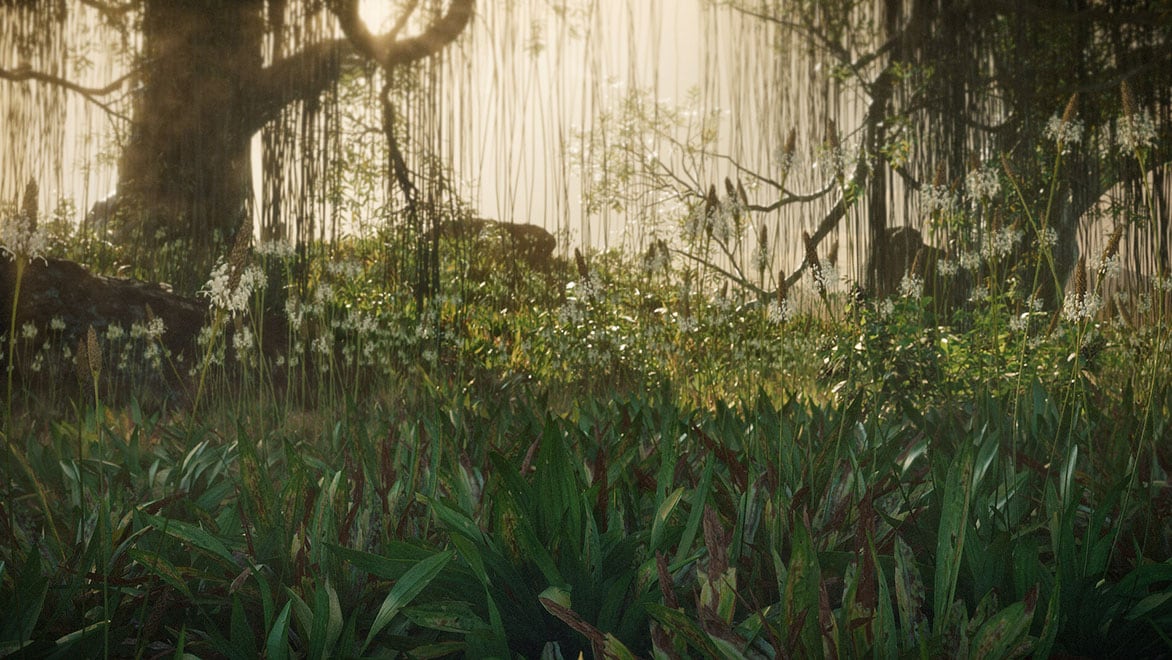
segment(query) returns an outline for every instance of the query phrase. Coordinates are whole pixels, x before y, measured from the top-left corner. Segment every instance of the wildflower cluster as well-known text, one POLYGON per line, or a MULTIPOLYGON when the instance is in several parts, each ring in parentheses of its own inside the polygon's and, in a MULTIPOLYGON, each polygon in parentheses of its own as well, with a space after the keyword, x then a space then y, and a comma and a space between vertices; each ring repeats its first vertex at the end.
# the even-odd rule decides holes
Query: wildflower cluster
POLYGON ((1068 148, 1081 142, 1084 132, 1084 127, 1081 121, 1071 118, 1064 118, 1055 114, 1050 117, 1044 130, 1044 136, 1064 148, 1068 148))
POLYGON ((232 276, 230 264, 221 260, 217 263, 209 279, 201 293, 209 298, 213 307, 231 314, 242 313, 247 310, 253 293, 263 291, 266 285, 266 276, 260 266, 252 265, 245 266, 239 276, 239 281, 232 287, 232 276))
POLYGON ((1000 178, 996 168, 989 166, 975 167, 965 177, 965 187, 967 195, 971 201, 976 202, 986 201, 995 197, 1000 192, 1000 178))
POLYGON ((46 235, 38 229, 35 218, 29 210, 17 210, 10 207, 0 212, 0 247, 7 255, 10 260, 18 259, 31 261, 38 258, 44 259, 44 253, 46 246, 46 235))
POLYGON ((1156 130, 1151 115, 1145 110, 1139 113, 1124 116, 1119 119, 1117 127, 1116 141, 1120 148, 1129 151, 1134 151, 1150 147, 1156 140, 1156 130))

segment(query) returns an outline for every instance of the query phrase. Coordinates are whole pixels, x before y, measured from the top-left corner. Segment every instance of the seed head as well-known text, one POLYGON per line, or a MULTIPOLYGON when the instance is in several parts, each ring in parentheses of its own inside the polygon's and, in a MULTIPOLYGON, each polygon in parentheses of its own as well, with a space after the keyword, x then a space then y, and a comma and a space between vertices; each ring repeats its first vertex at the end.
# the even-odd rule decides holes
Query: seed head
POLYGON ((1075 272, 1074 287, 1074 291, 1076 298, 1080 303, 1085 300, 1087 289, 1087 281, 1086 260, 1085 256, 1080 256, 1075 272))
POLYGON ((86 356, 91 377, 96 378, 101 371, 102 353, 94 327, 90 325, 87 332, 86 341, 86 356))
POLYGON ((1121 84, 1121 91, 1123 110, 1124 116, 1131 116, 1137 114, 1137 107, 1132 90, 1128 82, 1125 79, 1121 84))
POLYGON ((36 232, 38 214, 38 196, 39 188, 35 179, 30 178, 25 189, 22 201, 22 212, 27 220, 30 231, 34 233, 36 232))
POLYGON ((1070 124, 1074 119, 1077 109, 1078 93, 1073 93, 1067 103, 1062 116, 1062 124, 1070 124))

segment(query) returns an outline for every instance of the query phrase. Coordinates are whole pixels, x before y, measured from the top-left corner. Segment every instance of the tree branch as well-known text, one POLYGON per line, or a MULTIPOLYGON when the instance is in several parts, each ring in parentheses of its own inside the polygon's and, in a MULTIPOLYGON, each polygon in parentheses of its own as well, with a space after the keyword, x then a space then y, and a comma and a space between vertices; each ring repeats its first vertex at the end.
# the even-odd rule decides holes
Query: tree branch
POLYGON ((251 108, 251 115, 246 123, 249 130, 255 132, 277 117, 283 109, 292 102, 316 99, 338 79, 347 61, 352 60, 356 63, 354 47, 347 38, 322 41, 306 47, 265 67, 258 75, 257 80, 250 93, 252 97, 246 107, 251 108))
MULTIPOLYGON (((387 69, 421 60, 436 54, 456 39, 471 20, 476 0, 452 0, 447 12, 419 35, 405 39, 397 39, 398 32, 404 27, 406 17, 401 18, 390 32, 377 35, 371 33, 359 16, 357 0, 336 0, 330 3, 331 10, 335 13, 344 32, 361 54, 387 69)), ((414 11, 416 3, 411 2, 407 15, 414 11)))
POLYGON ((110 115, 129 122, 129 117, 113 109, 108 103, 101 101, 97 97, 104 96, 119 90, 126 81, 131 78, 134 72, 128 73, 103 87, 85 87, 64 78, 32 69, 27 65, 22 65, 14 69, 6 69, 0 68, 0 79, 16 82, 35 81, 52 85, 78 94, 110 115))

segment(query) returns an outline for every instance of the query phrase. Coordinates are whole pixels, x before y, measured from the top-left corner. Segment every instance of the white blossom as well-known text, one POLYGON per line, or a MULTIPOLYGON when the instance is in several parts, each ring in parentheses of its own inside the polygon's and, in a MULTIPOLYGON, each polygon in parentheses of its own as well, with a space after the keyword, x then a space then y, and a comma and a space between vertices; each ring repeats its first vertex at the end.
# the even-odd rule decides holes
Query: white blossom
POLYGON ((1129 151, 1134 151, 1151 146, 1156 140, 1156 130, 1152 118, 1146 109, 1140 112, 1120 117, 1118 121, 1116 135, 1116 142, 1120 148, 1129 151))
POLYGON ((925 213, 932 213, 938 211, 946 212, 951 210, 955 202, 953 195, 947 186, 941 185, 924 185, 919 192, 922 207, 925 213))
POLYGON ((920 299, 923 294, 923 288, 924 284, 922 279, 907 272, 902 278, 899 287, 899 293, 901 297, 916 299, 920 299))
POLYGON ((34 226, 33 219, 28 217, 25 213, 9 211, 0 216, 0 248, 6 251, 10 260, 18 258, 32 260, 38 258, 44 259, 43 254, 46 244, 46 237, 44 232, 34 226))
POLYGON ((996 168, 986 166, 972 169, 966 177, 965 182, 967 194, 971 200, 978 201, 990 199, 997 195, 1000 189, 1000 180, 996 168))
POLYGON ((1067 146, 1077 144, 1082 140, 1084 129, 1083 124, 1078 119, 1072 119, 1068 121, 1063 121, 1061 117, 1055 114, 1048 121, 1044 131, 1046 138, 1051 140, 1060 145, 1067 146))
POLYGON ((775 300, 769 303, 766 309, 766 315, 769 322, 778 325, 782 324, 789 320, 791 316, 788 301, 784 300, 779 302, 775 300))
POLYGON ((1092 293, 1088 293, 1081 296, 1074 292, 1068 292, 1065 297, 1061 316, 1066 320, 1075 323, 1092 319, 1102 305, 1098 295, 1092 293))

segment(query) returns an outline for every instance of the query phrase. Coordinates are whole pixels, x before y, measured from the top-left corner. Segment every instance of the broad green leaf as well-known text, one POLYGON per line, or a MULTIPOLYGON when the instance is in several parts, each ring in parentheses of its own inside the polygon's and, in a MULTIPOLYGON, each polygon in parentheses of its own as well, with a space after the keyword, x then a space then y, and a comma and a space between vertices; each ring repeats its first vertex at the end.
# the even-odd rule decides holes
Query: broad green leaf
POLYGON ((438 575, 453 557, 453 550, 445 550, 419 562, 402 576, 391 589, 381 606, 362 646, 363 653, 376 635, 438 575))
POLYGON ((684 494, 684 487, 678 487, 667 496, 660 505, 653 518, 648 549, 649 553, 653 554, 659 547, 665 532, 665 527, 673 511, 684 494))
POLYGON ((896 578, 895 585, 899 617, 901 641, 910 641, 920 637, 922 618, 921 610, 925 597, 925 589, 911 547, 898 535, 895 540, 896 578))
POLYGON ((143 568, 159 577, 167 584, 189 599, 194 600, 185 580, 173 564, 158 554, 149 551, 133 548, 127 551, 128 556, 140 564, 143 568))
POLYGON ((164 533, 224 560, 230 564, 235 565, 235 559, 224 543, 210 533, 198 526, 182 521, 167 519, 144 513, 144 517, 150 524, 164 533))
POLYGON ((980 627, 972 641, 970 657, 984 659, 1005 658, 1018 649, 1027 636, 1033 620, 1034 606, 1036 602, 1036 591, 1032 591, 1031 603, 1017 602, 1005 608, 991 617, 980 627))
POLYGON ((487 628, 488 624, 474 611, 472 605, 464 601, 443 601, 407 607, 402 610, 403 615, 415 624, 423 628, 448 632, 466 633, 487 628))
POLYGON ((872 656, 877 659, 884 658, 892 658, 898 656, 899 644, 898 633, 892 608, 890 591, 879 555, 875 547, 872 539, 868 539, 868 551, 872 553, 873 564, 876 572, 877 592, 877 610, 874 622, 874 644, 872 650, 872 656))
POLYGON ((700 529, 704 509, 708 499, 708 494, 711 484, 715 462, 710 455, 706 462, 706 466, 700 482, 690 498, 691 511, 680 541, 674 560, 672 565, 679 565, 692 553, 692 546, 700 529))
POLYGON ((657 603, 650 603, 645 606, 649 615, 669 630, 680 635, 694 648, 700 652, 701 657, 714 658, 722 657, 720 650, 708 634, 701 629, 698 624, 687 617, 682 611, 666 607, 657 603))
POLYGON ((265 657, 271 660, 284 660, 289 657, 289 636, 290 616, 292 609, 293 601, 289 600, 283 607, 267 636, 265 646, 265 657))
POLYGON ((963 452, 953 460, 944 485, 941 514, 937 534, 935 579, 933 584, 934 598, 933 609, 935 632, 939 634, 943 633, 955 596, 958 578, 962 561, 969 515, 972 487, 973 455, 971 443, 966 443, 963 452))
POLYGON ((785 630, 795 630, 800 626, 801 632, 799 638, 803 647, 797 651, 809 657, 821 657, 822 645, 819 628, 820 594, 821 576, 819 563, 811 535, 804 522, 797 520, 792 529, 792 549, 788 567, 782 614, 785 630))

